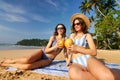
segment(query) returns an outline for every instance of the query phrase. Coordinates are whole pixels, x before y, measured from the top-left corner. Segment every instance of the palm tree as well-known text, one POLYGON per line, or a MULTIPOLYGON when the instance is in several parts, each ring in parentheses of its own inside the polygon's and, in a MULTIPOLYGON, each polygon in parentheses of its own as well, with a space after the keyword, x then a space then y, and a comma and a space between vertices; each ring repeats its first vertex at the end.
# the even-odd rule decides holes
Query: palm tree
POLYGON ((103 14, 100 8, 102 5, 103 1, 101 0, 89 0, 90 4, 91 2, 91 7, 94 7, 95 10, 98 14, 98 12, 103 16, 105 17, 104 12, 103 14))
POLYGON ((82 6, 79 6, 80 9, 82 13, 86 13, 90 14, 90 11, 93 10, 94 7, 95 11, 100 13, 101 14, 103 15, 101 16, 105 16, 99 8, 100 5, 101 7, 102 1, 98 0, 84 0, 81 5, 82 6))
POLYGON ((96 11, 97 16, 102 17, 102 16, 105 17, 111 10, 115 10, 114 7, 117 6, 116 1, 114 0, 84 0, 81 4, 81 6, 79 6, 79 10, 80 9, 82 13, 86 14, 86 13, 90 14, 91 13, 89 12, 94 10, 95 13, 96 11), (100 14, 99 15, 99 13, 100 13, 100 14))
POLYGON ((120 2, 117 0, 115 0, 118 5, 119 6, 120 6, 120 2))
MULTIPOLYGON (((79 6, 79 10, 80 9, 82 13, 86 14, 87 12, 90 16, 90 20, 91 21, 94 23, 95 23, 94 25, 93 23, 93 26, 97 24, 95 22, 95 20, 96 22, 98 18, 98 21, 100 21, 104 19, 111 11, 116 10, 114 8, 116 5, 117 7, 116 2, 115 0, 84 0, 81 4, 81 6, 79 6), (92 14, 90 15, 90 11, 91 13, 93 11, 94 14, 92 14), (97 19, 95 19, 96 17, 97 19)), ((104 42, 105 44, 106 42, 106 45, 105 47, 104 45, 105 48, 108 47, 111 49, 111 47, 107 45, 107 43, 110 43, 109 40, 104 37, 107 35, 103 36, 104 42)), ((97 47, 98 45, 98 47, 101 46, 103 46, 98 43, 97 47)), ((99 40, 97 42, 102 40, 98 39, 100 38, 96 39, 99 40)), ((100 33, 100 32, 94 34, 96 34, 96 35, 100 33)), ((97 31, 98 31, 96 27, 95 29, 97 31)), ((100 36, 98 37, 102 37, 102 35, 100 36)))
POLYGON ((82 6, 79 6, 80 9, 82 13, 87 14, 85 13, 89 13, 90 15, 90 10, 92 10, 91 4, 88 0, 88 3, 87 0, 84 0, 81 5, 82 6))
POLYGON ((115 11, 115 8, 113 7, 117 6, 116 1, 114 0, 109 0, 105 3, 104 4, 105 9, 104 7, 105 11, 106 9, 106 14, 105 12, 106 16, 110 11, 115 11))

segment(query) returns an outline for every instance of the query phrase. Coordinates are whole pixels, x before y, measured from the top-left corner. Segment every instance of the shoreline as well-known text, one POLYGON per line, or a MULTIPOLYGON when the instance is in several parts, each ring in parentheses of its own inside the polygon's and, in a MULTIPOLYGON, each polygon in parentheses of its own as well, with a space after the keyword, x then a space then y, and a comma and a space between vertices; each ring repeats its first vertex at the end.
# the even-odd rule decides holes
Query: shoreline
POLYGON ((36 49, 45 48, 42 46, 31 46, 19 45, 9 44, 5 44, 7 45, 0 45, 0 50, 18 50, 31 49, 36 49))

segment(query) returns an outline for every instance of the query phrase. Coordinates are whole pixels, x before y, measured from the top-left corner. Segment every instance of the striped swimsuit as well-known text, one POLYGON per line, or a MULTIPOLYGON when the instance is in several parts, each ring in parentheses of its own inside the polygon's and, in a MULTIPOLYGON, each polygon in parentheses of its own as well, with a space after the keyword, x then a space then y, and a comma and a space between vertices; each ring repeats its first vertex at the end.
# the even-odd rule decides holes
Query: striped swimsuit
MULTIPOLYGON (((73 59, 70 61, 78 64, 80 64, 85 67, 87 67, 87 61, 89 57, 90 56, 85 54, 81 56, 73 59)), ((87 47, 86 36, 86 34, 82 36, 82 37, 77 39, 73 39, 75 45, 82 46, 83 47, 87 47)))

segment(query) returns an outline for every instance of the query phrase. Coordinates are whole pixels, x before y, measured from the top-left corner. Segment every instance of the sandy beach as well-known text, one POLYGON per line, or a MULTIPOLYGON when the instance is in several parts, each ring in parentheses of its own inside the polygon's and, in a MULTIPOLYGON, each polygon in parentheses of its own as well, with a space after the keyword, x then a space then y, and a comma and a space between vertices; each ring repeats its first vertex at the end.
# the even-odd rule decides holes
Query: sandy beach
MULTIPOLYGON (((10 71, 5 70, 5 68, 1 67, 0 67, 0 80, 69 80, 69 78, 67 77, 53 76, 54 75, 41 74, 32 72, 29 70, 23 71, 25 70, 10 71)), ((0 60, 9 59, 7 58, 13 59, 23 57, 31 54, 34 53, 34 52, 40 50, 38 49, 25 49, 21 50, 0 50, 0 60)), ((115 63, 120 65, 120 57, 119 59, 120 55, 120 50, 97 50, 98 52, 97 56, 96 56, 99 60, 104 61, 110 63, 115 63)), ((59 60, 64 60, 64 57, 62 53, 60 54, 54 59, 59 60)))

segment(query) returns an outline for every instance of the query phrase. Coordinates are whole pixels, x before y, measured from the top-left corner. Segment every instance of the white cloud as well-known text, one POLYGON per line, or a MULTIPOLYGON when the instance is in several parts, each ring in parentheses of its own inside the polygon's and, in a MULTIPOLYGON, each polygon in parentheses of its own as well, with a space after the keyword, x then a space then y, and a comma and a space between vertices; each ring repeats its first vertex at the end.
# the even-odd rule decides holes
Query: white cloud
POLYGON ((15 33, 24 34, 22 31, 19 31, 15 29, 11 28, 9 27, 11 26, 8 26, 0 25, 0 30, 1 34, 5 34, 3 33, 7 34, 8 32, 8 35, 12 33, 11 32, 15 33))
POLYGON ((3 31, 3 30, 6 31, 16 31, 14 29, 6 27, 7 26, 0 25, 0 30, 3 31))
POLYGON ((12 5, 4 2, 2 1, 0 1, 0 9, 6 12, 12 13, 16 13, 23 14, 27 12, 23 9, 17 6, 12 5))
POLYGON ((30 21, 26 18, 22 16, 26 14, 26 11, 23 9, 17 6, 12 5, 2 1, 0 1, 0 11, 1 11, 0 15, 0 19, 3 20, 11 22, 27 22, 30 21))
POLYGON ((38 15, 33 14, 35 15, 31 15, 32 19, 36 20, 37 21, 48 23, 51 21, 47 19, 42 16, 38 15))
POLYGON ((28 19, 25 18, 21 16, 16 14, 4 13, 5 14, 0 14, 1 19, 6 21, 13 22, 28 22, 28 19))
POLYGON ((46 0, 46 2, 54 6, 54 7, 58 7, 58 5, 54 2, 52 1, 54 0, 46 0))
MULTIPOLYGON (((40 15, 36 15, 36 14, 31 15, 29 14, 31 13, 27 14, 28 13, 26 9, 25 11, 25 9, 18 6, 13 5, 3 1, 0 1, 0 12, 1 10, 0 16, 0 20, 2 20, 10 22, 28 22, 31 20, 27 18, 30 18, 37 21, 47 23, 51 22, 50 21, 49 19, 44 17, 40 15)), ((52 1, 54 0, 46 0, 47 3, 55 7, 56 8, 59 6, 54 2, 52 1)))

